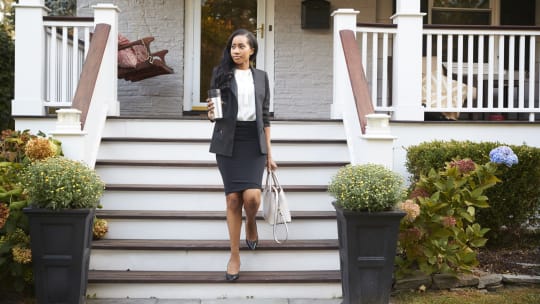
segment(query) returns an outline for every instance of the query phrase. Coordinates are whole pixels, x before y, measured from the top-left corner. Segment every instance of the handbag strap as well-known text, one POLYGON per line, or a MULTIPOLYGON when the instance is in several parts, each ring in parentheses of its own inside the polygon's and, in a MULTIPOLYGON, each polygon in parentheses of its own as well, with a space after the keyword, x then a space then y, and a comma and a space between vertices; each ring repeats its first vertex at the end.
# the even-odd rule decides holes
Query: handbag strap
MULTIPOLYGON (((274 206, 275 210, 274 214, 273 235, 274 239, 276 243, 280 244, 287 241, 288 239, 288 226, 284 215, 282 212, 281 208, 279 208, 280 202, 279 196, 279 192, 282 188, 277 186, 272 186, 272 191, 275 197, 276 203, 274 206), (276 230, 277 232, 277 226, 282 224, 279 224, 278 225, 278 220, 280 216, 282 220, 282 223, 285 227, 285 238, 283 241, 279 241, 277 235, 276 230)), ((271 174, 275 176, 273 173, 271 174)))

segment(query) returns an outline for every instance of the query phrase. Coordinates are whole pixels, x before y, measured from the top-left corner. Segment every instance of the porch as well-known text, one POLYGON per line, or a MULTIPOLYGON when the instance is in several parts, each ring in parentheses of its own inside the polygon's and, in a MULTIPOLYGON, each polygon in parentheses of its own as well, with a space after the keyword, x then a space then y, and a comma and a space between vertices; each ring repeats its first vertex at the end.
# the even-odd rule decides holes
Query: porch
POLYGON ((423 13, 419 11, 418 3, 401 1, 396 14, 392 16, 393 24, 356 24, 356 17, 360 12, 349 9, 341 9, 334 12, 334 96, 332 118, 339 118, 344 104, 352 97, 342 46, 339 34, 341 30, 350 30, 355 33, 362 64, 370 93, 370 99, 376 112, 390 114, 392 120, 407 121, 442 120, 487 120, 538 121, 540 112, 539 95, 540 67, 540 52, 536 51, 539 43, 540 27, 499 26, 495 27, 467 26, 434 26, 422 24, 423 13))

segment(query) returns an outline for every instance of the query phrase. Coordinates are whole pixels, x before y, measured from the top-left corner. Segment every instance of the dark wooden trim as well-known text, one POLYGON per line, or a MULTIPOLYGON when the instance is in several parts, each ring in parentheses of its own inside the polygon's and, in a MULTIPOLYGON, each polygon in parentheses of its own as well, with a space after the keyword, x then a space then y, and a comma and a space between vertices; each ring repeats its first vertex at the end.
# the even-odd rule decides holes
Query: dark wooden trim
POLYGON ((78 86, 73 99, 72 107, 81 111, 81 126, 83 130, 95 87, 103 56, 110 31, 111 26, 107 24, 97 24, 91 40, 88 53, 84 64, 82 70, 78 86))
MULTIPOLYGON (((156 138, 134 137, 103 137, 101 142, 167 142, 172 142, 197 143, 210 143, 210 138, 156 138)), ((341 144, 346 143, 346 139, 277 139, 273 139, 271 143, 302 143, 325 144, 341 144)))
POLYGON ((361 131, 364 135, 367 123, 366 115, 375 113, 370 94, 368 85, 363 67, 359 48, 354 35, 354 32, 350 30, 340 30, 340 36, 343 47, 344 54, 350 80, 355 101, 358 115, 360 121, 361 131))
MULTIPOLYGON (((111 191, 162 191, 185 192, 201 191, 210 192, 224 192, 223 186, 213 185, 160 185, 138 184, 106 184, 106 190, 111 191)), ((326 185, 282 185, 285 192, 326 192, 328 188, 326 185)))
MULTIPOLYGON (((230 242, 227 240, 187 240, 137 239, 102 239, 92 241, 92 249, 103 250, 162 250, 166 251, 187 250, 212 251, 230 250, 230 242)), ((260 240, 257 249, 258 251, 309 250, 335 250, 339 248, 337 239, 319 239, 315 240, 289 240, 283 244, 278 244, 273 240, 260 240)), ((247 249, 247 245, 242 241, 240 249, 247 249)))
MULTIPOLYGON (((203 119, 199 117, 195 116, 166 115, 155 116, 133 115, 128 115, 124 116, 114 116, 108 117, 108 120, 127 120, 131 119, 138 120, 136 119, 153 120, 204 120, 211 124, 206 117, 203 119)), ((309 122, 332 123, 341 122, 343 119, 320 119, 298 118, 274 118, 269 121, 281 122, 279 121, 292 122, 309 122)))
MULTIPOLYGON (((88 278, 88 283, 105 283, 109 284, 128 283, 185 283, 192 284, 221 283, 232 284, 229 282, 225 281, 224 271, 125 271, 90 270, 88 278)), ((341 280, 340 270, 327 270, 325 271, 242 271, 240 277, 234 284, 251 283, 266 283, 270 284, 275 283, 339 283, 341 280)))
POLYGON ((365 27, 382 28, 397 28, 397 24, 376 23, 357 23, 356 26, 359 27, 365 27))
POLYGON ((81 22, 94 22, 94 17, 87 17, 67 16, 43 16, 43 21, 63 21, 70 22, 68 21, 81 22))
MULTIPOLYGON (((540 31, 540 26, 527 26, 511 25, 497 26, 475 25, 433 25, 423 24, 424 29, 442 29, 449 30, 447 29, 456 30, 478 30, 501 31, 506 30, 517 31, 540 31)), ((516 33, 519 34, 521 33, 516 33)))
MULTIPOLYGON (((158 210, 96 210, 96 216, 100 218, 109 219, 148 219, 171 220, 171 219, 178 220, 186 219, 207 220, 226 220, 226 211, 180 211, 168 210, 164 211, 158 210)), ((292 218, 297 220, 316 219, 336 219, 336 211, 291 211, 292 218)), ((258 212, 257 219, 263 220, 262 212, 258 212)))

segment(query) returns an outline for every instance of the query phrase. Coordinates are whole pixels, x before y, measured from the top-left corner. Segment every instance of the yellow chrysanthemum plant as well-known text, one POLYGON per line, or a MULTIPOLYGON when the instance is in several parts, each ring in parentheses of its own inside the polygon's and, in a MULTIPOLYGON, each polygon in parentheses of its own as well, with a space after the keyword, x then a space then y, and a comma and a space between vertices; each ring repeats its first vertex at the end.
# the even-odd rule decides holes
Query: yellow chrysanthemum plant
POLYGON ((26 167, 23 173, 22 181, 31 206, 35 208, 43 208, 55 210, 65 209, 94 208, 98 207, 100 199, 104 190, 105 184, 94 170, 90 168, 84 163, 59 156, 55 156, 40 160, 34 161, 26 167))
POLYGON ((405 198, 406 193, 403 178, 397 173, 381 165, 375 164, 362 164, 358 165, 347 165, 339 169, 337 173, 333 176, 328 188, 328 192, 335 198, 335 204, 345 210, 374 212, 387 211, 395 209, 397 204, 405 198))

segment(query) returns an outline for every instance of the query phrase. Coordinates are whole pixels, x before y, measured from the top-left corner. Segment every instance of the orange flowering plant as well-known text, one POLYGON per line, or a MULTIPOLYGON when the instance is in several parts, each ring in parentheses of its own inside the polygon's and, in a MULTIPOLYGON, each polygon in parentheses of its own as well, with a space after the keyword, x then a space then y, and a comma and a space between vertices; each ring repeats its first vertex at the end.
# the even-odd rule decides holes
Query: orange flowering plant
POLYGON ((6 129, 0 133, 0 289, 14 289, 18 291, 29 290, 32 285, 32 259, 30 244, 28 221, 22 210, 28 206, 28 200, 24 192, 24 188, 20 182, 21 174, 24 167, 34 159, 41 159, 61 154, 60 142, 52 138, 48 138, 41 132, 34 136, 29 130, 19 131, 6 129))

